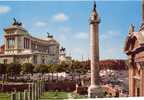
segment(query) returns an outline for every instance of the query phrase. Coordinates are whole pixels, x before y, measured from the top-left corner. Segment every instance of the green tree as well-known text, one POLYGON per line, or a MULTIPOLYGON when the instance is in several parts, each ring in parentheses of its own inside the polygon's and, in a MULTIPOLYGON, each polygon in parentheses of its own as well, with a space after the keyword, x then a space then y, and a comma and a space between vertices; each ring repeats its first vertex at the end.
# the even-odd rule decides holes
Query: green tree
POLYGON ((28 74, 29 73, 33 74, 34 65, 30 63, 24 63, 22 66, 22 70, 23 72, 28 74))
POLYGON ((54 67, 53 71, 57 74, 57 82, 59 80, 58 77, 58 73, 60 73, 64 71, 63 65, 62 67, 61 64, 54 64, 54 65, 53 69, 54 67))
POLYGON ((34 72, 39 73, 45 74, 43 73, 48 73, 48 69, 47 65, 43 64, 38 64, 40 65, 36 65, 35 69, 34 67, 34 72))
POLYGON ((19 73, 20 75, 21 70, 21 66, 22 68, 21 64, 15 63, 10 63, 12 64, 8 64, 7 68, 7 72, 11 75, 15 75, 14 76, 16 80, 16 77, 19 73))
POLYGON ((87 68, 87 62, 74 61, 74 59, 69 66, 69 72, 72 76, 72 81, 76 75, 78 76, 78 80, 80 80, 80 76, 85 74, 86 73, 88 69, 87 68))
POLYGON ((67 63, 63 61, 63 63, 62 61, 59 65, 60 67, 59 68, 59 72, 64 72, 69 73, 69 69, 70 71, 69 66, 70 63, 67 63))
MULTIPOLYGON (((48 64, 47 67, 48 73, 51 73, 51 65, 53 64, 48 64)), ((48 76, 48 81, 50 78, 48 74, 48 76)))
POLYGON ((59 71, 58 73, 59 69, 59 65, 57 64, 53 64, 53 72, 56 73, 57 80, 55 81, 58 81, 58 75, 59 71))
POLYGON ((82 69, 85 67, 83 67, 81 62, 77 61, 75 61, 73 67, 74 65, 74 70, 75 68, 74 73, 77 74, 79 77, 78 81, 79 79, 80 81, 80 76, 82 72, 82 69))
POLYGON ((55 66, 56 68, 55 64, 48 64, 48 69, 49 71, 52 75, 52 82, 53 80, 53 75, 56 69, 55 66))
POLYGON ((7 71, 6 70, 7 65, 5 64, 0 64, 0 74, 2 78, 3 84, 5 80, 5 75, 7 71))
POLYGON ((7 73, 6 72, 6 66, 7 68, 6 64, 0 64, 0 75, 7 73))
POLYGON ((72 79, 73 81, 76 73, 76 70, 77 62, 73 60, 69 65, 68 68, 68 73, 72 75, 72 79))

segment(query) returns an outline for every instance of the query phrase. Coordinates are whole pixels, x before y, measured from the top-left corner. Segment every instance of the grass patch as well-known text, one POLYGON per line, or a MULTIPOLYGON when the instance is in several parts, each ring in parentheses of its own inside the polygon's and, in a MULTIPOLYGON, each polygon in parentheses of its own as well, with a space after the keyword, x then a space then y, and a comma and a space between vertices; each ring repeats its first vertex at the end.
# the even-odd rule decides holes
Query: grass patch
MULTIPOLYGON (((87 97, 88 96, 75 94, 68 92, 46 92, 42 95, 44 96, 41 96, 39 100, 60 100, 69 99, 69 95, 72 95, 72 98, 75 99, 86 99, 87 97)), ((0 100, 10 100, 11 98, 11 97, 10 93, 4 93, 0 92, 0 100)), ((16 96, 18 97, 18 93, 20 92, 17 92, 16 96)))
POLYGON ((10 94, 8 93, 2 93, 1 91, 0 96, 0 100, 10 100, 10 94))
POLYGON ((72 93, 69 95, 71 95, 73 99, 87 99, 88 98, 87 95, 80 95, 76 93, 72 93))
MULTIPOLYGON (((11 100, 11 93, 1 92, 0 93, 0 100, 11 100)), ((18 97, 19 92, 16 92, 16 100, 20 99, 18 97)), ((22 91, 22 96, 23 96, 23 92, 22 91)), ((23 97, 22 97, 22 98, 23 98, 23 97)))
POLYGON ((87 99, 88 97, 84 95, 78 95, 73 99, 87 99))
POLYGON ((40 100, 59 100, 68 99, 68 93, 66 92, 45 92, 43 96, 41 96, 40 100))

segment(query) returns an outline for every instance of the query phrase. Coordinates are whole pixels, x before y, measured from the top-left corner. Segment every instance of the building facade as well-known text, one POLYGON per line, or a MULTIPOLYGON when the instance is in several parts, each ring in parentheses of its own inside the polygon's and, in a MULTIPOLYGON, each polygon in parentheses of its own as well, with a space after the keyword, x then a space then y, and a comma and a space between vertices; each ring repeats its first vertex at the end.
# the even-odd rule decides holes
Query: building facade
POLYGON ((10 27, 4 29, 4 46, 3 44, 0 48, 0 63, 10 63, 14 62, 23 63, 43 64, 54 63, 58 63, 59 61, 59 43, 54 39, 52 35, 48 34, 48 35, 46 39, 41 39, 31 36, 29 32, 25 29, 23 27, 21 22, 17 22, 15 18, 14 21, 10 27))
POLYGON ((124 50, 127 55, 128 55, 129 61, 129 73, 128 71, 129 75, 129 96, 144 96, 144 0, 142 0, 142 22, 138 32, 135 32, 134 27, 134 25, 131 25, 129 31, 128 35, 126 39, 125 46, 124 50))

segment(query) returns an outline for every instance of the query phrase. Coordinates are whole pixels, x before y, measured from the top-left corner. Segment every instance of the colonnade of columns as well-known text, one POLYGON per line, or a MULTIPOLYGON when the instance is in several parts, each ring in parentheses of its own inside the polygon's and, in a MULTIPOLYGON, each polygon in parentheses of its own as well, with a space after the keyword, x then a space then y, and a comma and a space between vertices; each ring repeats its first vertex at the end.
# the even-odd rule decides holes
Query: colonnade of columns
POLYGON ((37 81, 39 82, 30 83, 29 86, 28 90, 24 90, 24 92, 17 92, 19 93, 15 92, 12 92, 11 95, 11 100, 37 100, 41 97, 39 96, 42 96, 45 90, 44 86, 44 82, 42 81, 37 81))

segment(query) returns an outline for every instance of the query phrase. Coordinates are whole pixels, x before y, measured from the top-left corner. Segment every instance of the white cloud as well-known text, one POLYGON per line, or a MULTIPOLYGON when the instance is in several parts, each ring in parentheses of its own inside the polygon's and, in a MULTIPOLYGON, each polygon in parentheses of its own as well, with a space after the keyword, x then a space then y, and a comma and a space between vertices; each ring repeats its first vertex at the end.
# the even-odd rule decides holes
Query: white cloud
POLYGON ((8 6, 0 5, 0 14, 2 14, 7 13, 11 11, 11 8, 8 6))
POLYGON ((75 38, 80 39, 87 39, 88 37, 88 33, 82 32, 78 32, 75 36, 75 38))
POLYGON ((35 26, 39 27, 43 27, 47 26, 47 22, 41 21, 37 21, 35 24, 35 26))
POLYGON ((68 16, 63 13, 59 13, 53 16, 53 18, 54 21, 58 21, 61 22, 66 21, 70 18, 68 16))

